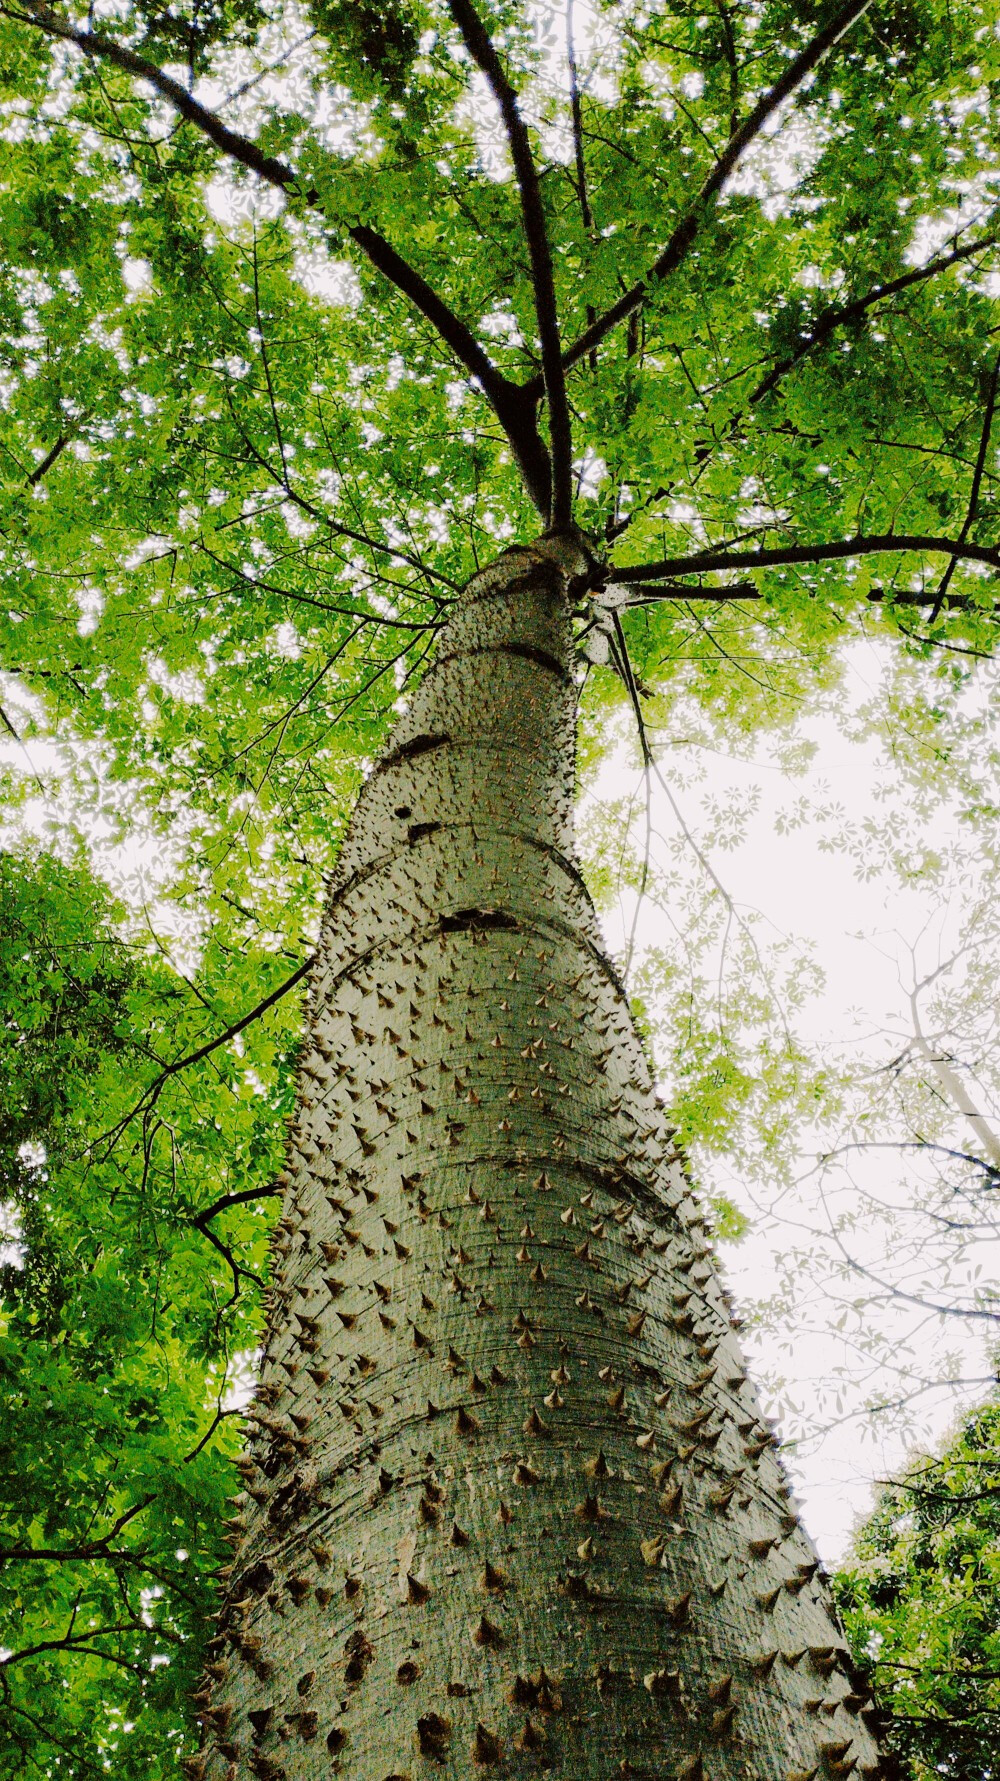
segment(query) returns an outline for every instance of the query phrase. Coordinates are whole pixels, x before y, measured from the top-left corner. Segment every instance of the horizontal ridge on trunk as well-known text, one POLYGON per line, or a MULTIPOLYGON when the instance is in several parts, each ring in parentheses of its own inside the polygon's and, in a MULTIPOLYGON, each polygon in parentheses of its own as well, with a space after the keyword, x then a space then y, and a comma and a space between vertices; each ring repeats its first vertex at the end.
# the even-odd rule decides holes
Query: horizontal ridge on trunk
POLYGON ((570 540, 508 551, 453 608, 437 657, 362 790, 333 881, 314 974, 269 1301, 269 1321, 235 1527, 236 1552, 203 1697, 204 1749, 194 1768, 216 1780, 305 1781, 334 1774, 383 1781, 502 1767, 510 1774, 759 1781, 875 1774, 879 1764, 815 1553, 799 1524, 774 1442, 747 1379, 707 1235, 573 853, 575 706, 567 578, 583 566, 570 540))

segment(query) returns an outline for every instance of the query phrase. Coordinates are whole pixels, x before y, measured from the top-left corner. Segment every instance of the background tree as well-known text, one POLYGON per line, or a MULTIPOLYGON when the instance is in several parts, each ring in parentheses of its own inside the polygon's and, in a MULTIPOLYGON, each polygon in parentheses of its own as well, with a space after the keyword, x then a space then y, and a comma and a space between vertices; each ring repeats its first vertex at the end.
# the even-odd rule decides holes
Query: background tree
MULTIPOLYGON (((709 619, 723 668, 744 627, 737 598, 760 595, 761 652, 778 678, 836 674, 830 645, 876 591, 889 628, 912 632, 915 609, 951 649, 988 650, 993 634, 990 440, 995 393, 989 255, 992 18, 912 7, 860 24, 853 6, 814 29, 791 8, 741 16, 595 10, 580 54, 552 14, 496 9, 499 62, 467 6, 294 14, 128 14, 78 23, 48 8, 6 8, 9 306, 4 565, 17 600, 6 615, 5 660, 38 699, 7 718, 17 737, 56 736, 61 767, 94 806, 171 836, 173 988, 180 1018, 79 1153, 169 1194, 180 1154, 192 1197, 165 1216, 171 1254, 191 1260, 176 1296, 151 1292, 150 1319, 218 1391, 220 1357, 239 1342, 267 1195, 290 1027, 279 1023, 277 1056, 253 1011, 271 1021, 315 937, 319 878, 334 858, 350 794, 456 594, 482 557, 576 510, 598 561, 578 586, 581 646, 614 667, 588 687, 587 743, 609 703, 664 685, 709 619), (232 1188, 231 1105, 264 1141, 232 1188), (217 1290, 233 1291, 210 1331, 188 1316, 188 1290, 217 1290), (767 150, 784 105, 794 112, 790 155, 767 150), (254 175, 244 226, 230 164, 254 175), (302 280, 342 302, 333 315, 303 294, 302 280), (498 101, 506 136, 497 137, 483 82, 498 101), (858 28, 833 63, 822 58, 852 23, 858 28), (782 667, 789 637, 809 653, 782 667), (84 768, 79 739, 100 745, 84 768), (156 1125, 169 1103, 177 1133, 156 1125)), ((90 1664, 73 1660, 77 1607, 70 1597, 50 1674, 74 1680, 42 1718, 11 1696, 17 1759, 48 1763, 46 1739, 91 1737, 73 1760, 98 1764, 114 1733, 105 1676, 117 1661, 115 1622, 88 1623, 90 1664)), ((706 673, 701 696, 741 734, 772 717, 774 681, 706 673)), ((114 1756, 140 1765, 156 1745, 147 1729, 114 1756)), ((4 1666, 12 1687, 32 1638, 4 1666)))
POLYGON ((835 1578, 835 1588, 859 1663, 875 1684, 879 1701, 889 1717, 888 1739, 914 1781, 937 1775, 968 1781, 977 1776, 986 1781, 996 1773, 998 1696, 997 1597, 998 1412, 994 1399, 975 1412, 935 1455, 915 1457, 900 1478, 883 1489, 875 1509, 856 1534, 849 1560, 835 1578))
MULTIPOLYGON (((1 1671, 0 1760, 11 1775, 56 1759, 87 1775, 120 1758, 127 1773, 150 1761, 174 1767, 207 1616, 215 1605, 214 1571, 226 1557, 222 1524, 232 1486, 226 1398, 242 1351, 254 1344, 268 1185, 291 1087, 278 1070, 268 1096, 242 1095, 240 1066, 160 1081, 160 1092, 131 1125, 132 1111, 158 1064, 203 1007, 157 953, 122 937, 122 914, 83 866, 65 867, 43 853, 0 855, 3 1106, 4 1302, 0 1371, 6 1415, 0 1442, 3 1532, 0 1554, 0 1609, 5 1634, 18 1642, 1 1671), (123 1119, 129 1141, 115 1145, 107 1129, 123 1119)), ((266 1038, 255 1059, 266 1070, 266 1038)))

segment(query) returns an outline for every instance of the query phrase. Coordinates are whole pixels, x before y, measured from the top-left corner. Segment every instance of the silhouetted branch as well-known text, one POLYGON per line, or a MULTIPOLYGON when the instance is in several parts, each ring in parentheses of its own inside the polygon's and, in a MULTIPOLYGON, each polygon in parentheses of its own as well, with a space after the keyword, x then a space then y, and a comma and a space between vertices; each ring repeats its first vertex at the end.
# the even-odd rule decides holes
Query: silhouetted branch
POLYGON ((525 124, 518 106, 517 95, 502 65, 494 45, 470 0, 448 0, 449 9, 470 55, 485 76, 498 107, 507 136, 520 195, 524 231, 531 267, 533 295, 542 355, 541 388, 533 393, 547 397, 552 466, 551 526, 564 527, 570 522, 572 501, 572 458, 571 429, 560 340, 553 267, 538 177, 525 124))
POLYGON ((1000 548, 923 534, 890 533, 866 535, 814 544, 778 547, 753 551, 736 551, 725 548, 712 548, 688 555, 626 566, 615 566, 608 572, 608 579, 618 583, 631 584, 675 577, 682 574, 737 569, 748 570, 772 567, 819 564, 828 561, 848 559, 874 553, 895 553, 912 552, 953 555, 1000 569, 1000 548))
POLYGON ((205 1222, 215 1217, 232 1206, 250 1203, 257 1200, 270 1197, 281 1197, 282 1189, 276 1185, 272 1184, 261 1187, 251 1188, 222 1196, 196 1215, 192 1222, 202 1228, 205 1222))
POLYGON ((194 1448, 182 1458, 181 1464, 189 1464, 199 1455, 223 1420, 233 1416, 238 1416, 242 1415, 242 1410, 237 1406, 227 1409, 223 1408, 220 1402, 217 1406, 211 1423, 194 1448))
POLYGON ((183 1070, 200 1062, 236 1037, 306 978, 313 965, 313 954, 298 966, 294 972, 250 1010, 216 1036, 193 1051, 164 1066, 133 1107, 110 1131, 103 1134, 95 1143, 110 1141, 112 1145, 138 1114, 151 1109, 168 1081, 183 1070))
POLYGON ((822 311, 810 331, 802 337, 794 351, 778 362, 747 398, 750 405, 755 405, 764 399, 784 376, 818 346, 824 343, 840 328, 862 319, 868 310, 997 244, 999 237, 989 236, 949 253, 884 284, 876 285, 864 295, 849 303, 830 306, 822 311))
MULTIPOLYGON (((1000 375, 1000 355, 994 365, 987 391, 984 415, 967 510, 959 534, 958 543, 963 545, 977 513, 980 491, 995 413, 998 383, 1000 375)), ((938 617, 959 559, 958 555, 952 555, 939 585, 930 617, 930 624, 934 623, 938 617)))
POLYGON ((573 12, 574 0, 567 0, 566 17, 566 49, 569 80, 570 103, 573 132, 577 190, 583 227, 589 233, 593 227, 593 216, 589 200, 583 133, 581 96, 579 85, 573 26, 573 12))
POLYGON ((825 1165, 849 1153, 887 1150, 900 1152, 911 1150, 920 1154, 931 1153, 964 1163, 985 1175, 990 1186, 1000 1186, 1000 1170, 982 1158, 972 1153, 925 1138, 907 1139, 857 1139, 847 1141, 823 1153, 818 1159, 818 1165, 825 1165))
POLYGON ((49 451, 28 476, 27 480, 30 486, 34 486, 41 482, 47 473, 53 466, 71 441, 73 434, 66 434, 59 437, 49 451))
MULTIPOLYGON (((377 231, 364 224, 350 224, 344 231, 371 264, 413 303, 484 392, 508 438, 533 500, 543 514, 548 510, 541 481, 544 447, 535 427, 530 404, 519 387, 502 376, 472 332, 413 267, 377 231)), ((280 158, 266 154, 250 138, 224 124, 222 120, 156 64, 112 38, 73 26, 46 6, 26 0, 24 6, 0 5, 0 15, 42 30, 47 35, 73 44, 87 57, 109 63, 136 78, 147 82, 221 151, 257 175, 264 182, 302 200, 310 207, 319 207, 319 192, 304 188, 294 170, 280 158)))
POLYGON ((740 583, 714 587, 702 585, 689 587, 682 582, 645 587, 640 584, 635 586, 634 593, 624 603, 629 607, 638 607, 671 598, 681 602, 706 601, 718 604, 732 601, 759 600, 763 597, 754 583, 740 583))
MULTIPOLYGON (((563 365, 568 368, 597 346, 620 322, 643 304, 653 287, 677 269, 689 253, 707 210, 748 149, 780 106, 801 86, 805 79, 865 11, 872 0, 850 0, 790 63, 782 75, 733 134, 702 185, 694 201, 645 277, 636 282, 579 337, 563 356, 563 365)), ((524 387, 537 394, 537 378, 524 387)))
POLYGON ((239 1297, 241 1290, 241 1279, 246 1278, 262 1289, 264 1283, 260 1276, 237 1261, 230 1246, 223 1241, 218 1235, 198 1218, 191 1221, 223 1257, 231 1271, 233 1286, 232 1295, 222 1310, 229 1310, 239 1297))
POLYGON ((730 74, 730 133, 734 136, 739 126, 739 68, 737 59, 735 37, 728 7, 724 0, 717 0, 716 8, 722 25, 723 47, 730 74))
POLYGON ((40 1642, 0 1658, 0 1668, 9 1669, 18 1663, 50 1651, 66 1650, 81 1655, 91 1655, 140 1675, 146 1674, 141 1666, 102 1650, 91 1643, 94 1639, 134 1632, 138 1623, 133 1621, 126 1624, 94 1628, 78 1634, 69 1633, 64 1638, 40 1642))
POLYGON ((628 978, 634 953, 640 910, 648 886, 652 836, 651 773, 653 758, 646 730, 639 694, 639 686, 631 663, 626 636, 617 611, 612 611, 614 635, 614 657, 626 687, 636 724, 641 754, 645 802, 645 832, 642 867, 638 892, 631 925, 623 970, 623 975, 628 978))
POLYGON ((123 1513, 106 1533, 95 1540, 83 1542, 77 1547, 61 1549, 18 1548, 0 1549, 0 1562, 38 1560, 66 1561, 103 1557, 113 1557, 122 1556, 109 1551, 110 1544, 129 1523, 155 1500, 155 1495, 149 1495, 123 1513))

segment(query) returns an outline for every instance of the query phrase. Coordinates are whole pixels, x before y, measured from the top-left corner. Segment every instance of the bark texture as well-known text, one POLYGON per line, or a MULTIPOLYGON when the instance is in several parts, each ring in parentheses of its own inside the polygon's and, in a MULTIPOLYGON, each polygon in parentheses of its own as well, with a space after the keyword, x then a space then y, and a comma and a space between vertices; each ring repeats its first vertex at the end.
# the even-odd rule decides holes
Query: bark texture
POLYGON ((743 1364, 701 1214, 686 1183, 628 1008, 572 852, 575 704, 566 578, 584 567, 574 544, 544 540, 509 552, 471 583, 441 639, 437 658, 363 789, 332 888, 312 994, 260 1387, 252 1414, 234 1567, 202 1699, 205 1747, 194 1768, 215 1780, 306 1781, 338 1774, 378 1781, 479 1774, 679 1777, 681 1781, 791 1781, 878 1773, 878 1760, 837 1621, 743 1364))

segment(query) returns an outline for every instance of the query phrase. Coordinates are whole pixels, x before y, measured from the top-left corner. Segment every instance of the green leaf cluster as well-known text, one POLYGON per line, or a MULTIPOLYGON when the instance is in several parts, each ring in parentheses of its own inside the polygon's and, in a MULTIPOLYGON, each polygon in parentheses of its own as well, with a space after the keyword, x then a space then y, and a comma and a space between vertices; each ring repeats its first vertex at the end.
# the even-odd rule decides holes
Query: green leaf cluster
MULTIPOLYGON (((256 1339, 271 1190, 289 1100, 294 1011, 261 1022, 254 1087, 233 1050, 164 1082, 161 1064, 176 1044, 190 1051, 207 1021, 216 1033, 224 1008, 210 1008, 211 948, 195 989, 147 948, 122 938, 122 913, 82 865, 64 865, 39 851, 0 854, 0 1064, 4 1085, 0 1151, 0 1194, 6 1230, 0 1287, 0 1617, 8 1658, 1 1670, 0 1772, 14 1776, 57 1761, 75 1773, 172 1774, 186 1738, 185 1723, 218 1571, 227 1558, 223 1525, 239 1440, 235 1408, 256 1339), (199 1226, 198 1215, 232 1193, 242 1197, 199 1226)), ((248 993, 249 984, 225 965, 226 994, 248 993)), ((264 982, 268 965, 258 954, 248 976, 264 982)))
POLYGON ((993 1399, 978 1409, 934 1455, 915 1457, 898 1480, 881 1493, 875 1509, 855 1535, 851 1556, 834 1581, 856 1660, 874 1684, 879 1703, 889 1718, 889 1739, 912 1780, 989 1781, 997 1774, 997 1721, 1000 1714, 1000 1405, 993 1399))

